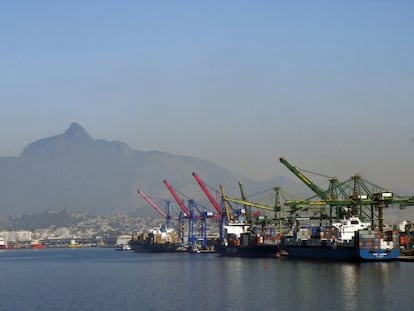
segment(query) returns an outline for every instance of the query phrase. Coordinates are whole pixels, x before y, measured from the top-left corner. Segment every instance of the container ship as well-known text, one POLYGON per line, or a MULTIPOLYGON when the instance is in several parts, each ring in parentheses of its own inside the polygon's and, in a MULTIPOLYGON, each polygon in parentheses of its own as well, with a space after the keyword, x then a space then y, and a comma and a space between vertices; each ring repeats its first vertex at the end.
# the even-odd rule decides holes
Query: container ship
POLYGON ((257 231, 253 232, 250 231, 250 226, 243 223, 233 223, 223 227, 226 233, 224 242, 217 248, 217 252, 222 256, 243 257, 269 257, 274 258, 280 256, 279 247, 281 236, 280 234, 273 234, 269 232, 261 232, 257 231))
POLYGON ((338 223, 334 223, 329 227, 319 227, 315 226, 309 227, 302 227, 295 230, 291 236, 283 238, 280 245, 281 249, 288 253, 289 258, 342 261, 388 261, 397 260, 400 254, 397 231, 388 231, 382 232, 370 229, 370 224, 362 222, 357 217, 353 217, 338 223))
POLYGON ((410 223, 407 223, 407 221, 403 221, 401 225, 400 223, 399 233, 400 255, 399 260, 402 261, 414 261, 414 224, 410 223))
POLYGON ((188 251, 183 246, 179 238, 179 234, 173 229, 156 228, 151 230, 148 232, 146 231, 140 234, 134 232, 130 241, 129 244, 134 252, 143 253, 156 253, 173 252, 188 251))

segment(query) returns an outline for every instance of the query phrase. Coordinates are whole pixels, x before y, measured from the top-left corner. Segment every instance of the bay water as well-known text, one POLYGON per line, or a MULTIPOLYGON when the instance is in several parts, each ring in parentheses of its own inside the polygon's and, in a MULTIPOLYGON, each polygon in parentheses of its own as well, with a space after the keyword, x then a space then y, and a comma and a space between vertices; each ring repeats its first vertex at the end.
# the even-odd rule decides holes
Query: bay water
POLYGON ((414 275, 414 263, 406 262, 371 263, 338 263, 265 258, 238 258, 222 257, 215 254, 197 254, 181 253, 149 254, 117 251, 109 248, 83 248, 78 249, 6 250, 0 252, 0 310, 58 310, 62 311, 89 310, 284 310, 335 310, 340 311, 379 310, 413 310, 412 280, 414 275))

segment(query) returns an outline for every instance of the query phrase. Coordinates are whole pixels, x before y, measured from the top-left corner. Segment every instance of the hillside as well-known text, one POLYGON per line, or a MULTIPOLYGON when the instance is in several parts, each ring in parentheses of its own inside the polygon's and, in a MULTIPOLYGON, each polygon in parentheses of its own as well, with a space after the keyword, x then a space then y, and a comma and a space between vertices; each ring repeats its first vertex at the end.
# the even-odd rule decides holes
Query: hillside
POLYGON ((188 196, 207 204, 205 197, 191 175, 194 170, 206 183, 215 189, 222 183, 229 195, 238 196, 238 180, 243 183, 247 193, 253 193, 276 186, 280 186, 292 193, 300 193, 303 186, 286 178, 278 177, 265 182, 257 181, 241 176, 200 158, 181 156, 155 151, 141 151, 132 149, 125 143, 92 138, 82 126, 73 122, 64 133, 54 136, 40 139, 28 145, 19 157, 0 157, 0 216, 8 216, 37 213, 52 209, 65 209, 71 212, 82 212, 97 215, 131 214, 140 215, 150 215, 155 212, 135 193, 138 188, 154 197, 172 199, 162 181, 166 179, 177 189, 188 196))

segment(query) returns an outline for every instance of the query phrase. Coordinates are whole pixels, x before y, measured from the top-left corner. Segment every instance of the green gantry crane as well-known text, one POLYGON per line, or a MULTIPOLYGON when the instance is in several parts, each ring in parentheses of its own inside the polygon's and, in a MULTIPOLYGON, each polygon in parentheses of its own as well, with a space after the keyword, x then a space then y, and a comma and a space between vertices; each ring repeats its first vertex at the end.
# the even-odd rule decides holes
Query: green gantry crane
POLYGON ((333 219, 338 220, 347 216, 357 216, 364 220, 370 220, 373 227, 377 226, 382 231, 384 227, 384 218, 383 209, 391 205, 398 205, 402 208, 414 205, 414 197, 406 197, 398 196, 391 192, 363 178, 358 174, 355 175, 343 182, 339 182, 337 178, 333 177, 329 179, 329 187, 326 191, 318 186, 300 170, 289 162, 285 157, 278 159, 296 176, 317 195, 307 199, 286 201, 285 203, 295 212, 311 208, 319 210, 322 219, 328 219, 331 225, 333 219))

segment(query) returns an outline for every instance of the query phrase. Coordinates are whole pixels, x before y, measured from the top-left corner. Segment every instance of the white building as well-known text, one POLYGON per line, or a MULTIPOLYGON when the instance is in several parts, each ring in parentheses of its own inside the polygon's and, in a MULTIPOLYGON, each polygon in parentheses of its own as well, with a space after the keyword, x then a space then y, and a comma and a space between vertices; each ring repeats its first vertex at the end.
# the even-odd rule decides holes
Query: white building
POLYGON ((31 241, 32 239, 32 232, 28 231, 2 231, 0 234, 6 241, 10 242, 27 241, 31 241))
POLYGON ((122 236, 118 236, 116 244, 119 245, 127 245, 131 239, 131 236, 129 235, 120 235, 122 236))

